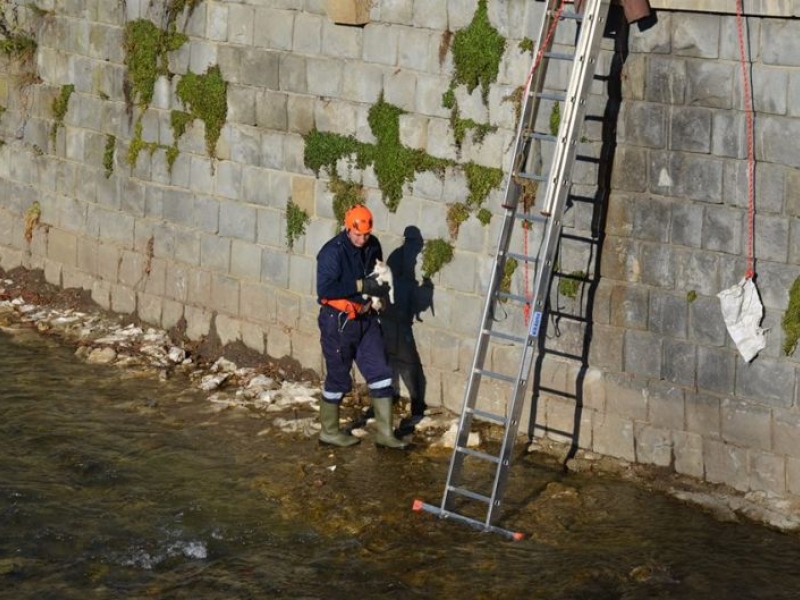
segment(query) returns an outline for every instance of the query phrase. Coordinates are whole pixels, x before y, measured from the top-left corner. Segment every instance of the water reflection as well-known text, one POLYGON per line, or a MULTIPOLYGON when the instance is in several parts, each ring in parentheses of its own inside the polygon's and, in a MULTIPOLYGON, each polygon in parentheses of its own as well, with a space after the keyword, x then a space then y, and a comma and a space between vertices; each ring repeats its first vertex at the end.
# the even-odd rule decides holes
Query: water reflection
POLYGON ((280 433, 263 413, 241 409, 220 410, 181 381, 164 382, 76 362, 70 350, 31 333, 18 342, 0 333, 0 561, 0 599, 157 598, 193 599, 296 598, 458 598, 617 599, 798 598, 800 539, 756 526, 720 522, 675 500, 611 478, 565 473, 526 455, 517 462, 509 486, 509 520, 533 535, 523 542, 512 542, 410 511, 414 497, 438 501, 450 454, 422 449, 410 454, 380 451, 366 442, 353 449, 323 450, 312 440, 280 433))

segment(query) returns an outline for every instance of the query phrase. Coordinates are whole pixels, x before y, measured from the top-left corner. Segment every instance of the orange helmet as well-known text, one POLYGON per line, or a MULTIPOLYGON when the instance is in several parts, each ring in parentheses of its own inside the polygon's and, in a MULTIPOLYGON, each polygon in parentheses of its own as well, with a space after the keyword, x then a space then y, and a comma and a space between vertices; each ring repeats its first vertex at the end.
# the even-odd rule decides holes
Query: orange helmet
POLYGON ((373 227, 373 219, 372 214, 363 204, 357 204, 350 208, 345 215, 345 228, 348 230, 353 230, 357 233, 362 234, 367 234, 371 232, 373 227))

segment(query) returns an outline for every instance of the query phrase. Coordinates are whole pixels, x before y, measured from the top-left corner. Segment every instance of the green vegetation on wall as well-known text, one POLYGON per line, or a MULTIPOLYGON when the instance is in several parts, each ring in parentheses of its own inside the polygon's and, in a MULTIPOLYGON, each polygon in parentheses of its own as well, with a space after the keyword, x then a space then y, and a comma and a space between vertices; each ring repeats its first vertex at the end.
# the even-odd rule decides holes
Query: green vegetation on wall
POLYGON ((202 76, 191 72, 184 75, 178 83, 176 92, 181 101, 188 107, 190 116, 203 121, 205 125, 206 151, 212 158, 216 156, 216 145, 227 116, 227 84, 222 77, 219 66, 211 66, 202 76))
POLYGON ((109 134, 106 137, 106 141, 103 160, 106 178, 109 178, 113 172, 114 168, 114 162, 116 143, 116 136, 109 134))
POLYGON ((352 158, 358 168, 373 166, 384 203, 392 213, 396 211, 403 194, 403 187, 412 182, 419 171, 431 171, 441 175, 447 166, 452 165, 452 161, 433 157, 421 150, 406 147, 400 142, 399 121, 402 109, 386 102, 381 95, 368 114, 368 122, 376 140, 375 144, 361 143, 354 137, 324 132, 314 129, 305 136, 304 163, 318 175, 323 167, 332 178, 336 173, 336 164, 339 159, 352 158))
POLYGON ((586 273, 578 270, 570 273, 568 277, 561 277, 559 281, 558 288, 559 293, 563 296, 575 299, 580 288, 582 281, 586 277, 586 273))
POLYGON ((470 24, 465 28, 456 32, 452 42, 452 50, 455 70, 452 83, 466 85, 469 94, 480 85, 483 101, 487 102, 490 85, 497 80, 500 64, 506 45, 506 40, 492 25, 488 17, 487 0, 479 0, 476 11, 470 24))
POLYGON ((441 270, 443 266, 451 262, 454 256, 454 247, 450 242, 441 238, 436 238, 425 242, 422 253, 423 259, 421 269, 424 278, 428 279, 441 270))
POLYGON ((62 85, 59 95, 53 99, 51 106, 54 118, 54 123, 50 132, 50 137, 52 141, 55 141, 58 128, 63 126, 64 119, 68 110, 69 99, 74 91, 74 85, 70 84, 62 85))
POLYGON ((509 293, 514 272, 515 273, 518 266, 518 262, 515 258, 510 258, 505 261, 503 272, 503 276, 500 283, 499 290, 505 293, 509 293))
POLYGON ((301 208, 290 198, 286 208, 286 222, 287 220, 286 234, 288 249, 292 249, 296 240, 305 233, 306 225, 310 222, 310 218, 306 211, 301 208))
POLYGON ((783 351, 786 356, 791 355, 794 351, 800 338, 800 276, 794 282, 789 293, 789 302, 786 311, 782 320, 782 327, 785 334, 783 346, 783 351))
POLYGON ((334 194, 333 201, 333 210, 338 224, 343 225, 344 221, 345 215, 350 208, 358 204, 362 204, 364 200, 363 186, 359 183, 341 179, 337 176, 333 176, 329 182, 328 189, 334 194))

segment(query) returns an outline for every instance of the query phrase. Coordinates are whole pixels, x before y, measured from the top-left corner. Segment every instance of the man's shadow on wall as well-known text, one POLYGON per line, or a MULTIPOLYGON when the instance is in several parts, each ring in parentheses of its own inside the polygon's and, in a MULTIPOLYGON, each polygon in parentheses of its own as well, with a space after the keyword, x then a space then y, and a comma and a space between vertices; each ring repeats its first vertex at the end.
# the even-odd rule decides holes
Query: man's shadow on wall
POLYGON ((434 287, 430 279, 424 277, 421 283, 416 279, 416 264, 424 246, 424 240, 418 227, 411 225, 404 228, 404 243, 392 252, 386 261, 394 277, 394 304, 389 306, 384 314, 384 334, 390 362, 395 374, 395 389, 400 390, 400 383, 404 384, 409 394, 411 414, 401 421, 398 434, 403 435, 411 433, 424 414, 425 408, 426 380, 414 336, 413 327, 416 322, 422 322, 422 314, 430 309, 433 315, 433 295, 434 287))

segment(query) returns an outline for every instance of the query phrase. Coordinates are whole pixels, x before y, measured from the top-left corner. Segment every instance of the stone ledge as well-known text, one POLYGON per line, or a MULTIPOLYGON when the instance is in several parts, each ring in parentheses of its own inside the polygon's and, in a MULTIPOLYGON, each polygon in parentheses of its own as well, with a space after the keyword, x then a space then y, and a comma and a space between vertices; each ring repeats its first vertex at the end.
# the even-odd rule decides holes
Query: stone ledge
MULTIPOLYGON (((651 8, 659 10, 705 12, 710 12, 724 14, 736 14, 735 4, 727 0, 650 0, 651 8)), ((792 0, 744 0, 744 14, 748 16, 793 17, 800 16, 800 6, 792 0)))

